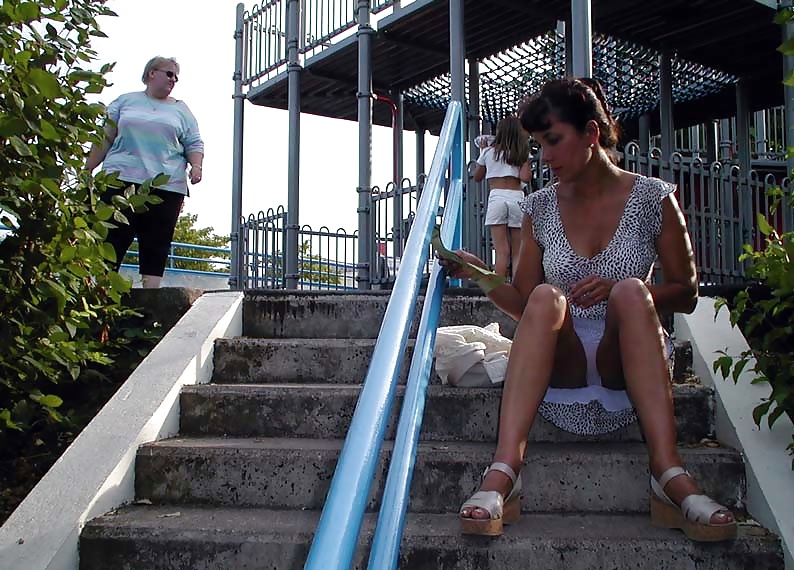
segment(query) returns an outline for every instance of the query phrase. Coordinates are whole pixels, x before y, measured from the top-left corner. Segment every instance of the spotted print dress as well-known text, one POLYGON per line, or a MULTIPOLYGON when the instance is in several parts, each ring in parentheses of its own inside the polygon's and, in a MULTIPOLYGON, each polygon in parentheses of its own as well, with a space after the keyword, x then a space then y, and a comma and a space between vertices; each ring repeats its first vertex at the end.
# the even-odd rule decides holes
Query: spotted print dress
MULTIPOLYGON (((675 186, 655 178, 637 176, 615 233, 606 248, 591 258, 581 256, 574 252, 566 236, 559 211, 555 184, 527 196, 521 203, 521 208, 531 219, 535 239, 542 251, 542 263, 546 282, 562 290, 570 300, 571 287, 583 278, 594 275, 617 281, 629 278, 649 279, 657 254, 655 243, 661 231, 662 213, 661 201, 675 190, 675 186)), ((595 353, 604 331, 607 303, 605 301, 586 309, 569 303, 575 329, 584 346, 587 363, 587 385, 581 388, 567 389, 549 388, 539 409, 541 415, 559 428, 576 434, 589 435, 603 434, 625 427, 636 420, 636 414, 625 391, 608 389, 602 386, 595 364, 595 353)), ((668 356, 673 352, 668 339, 668 356)))

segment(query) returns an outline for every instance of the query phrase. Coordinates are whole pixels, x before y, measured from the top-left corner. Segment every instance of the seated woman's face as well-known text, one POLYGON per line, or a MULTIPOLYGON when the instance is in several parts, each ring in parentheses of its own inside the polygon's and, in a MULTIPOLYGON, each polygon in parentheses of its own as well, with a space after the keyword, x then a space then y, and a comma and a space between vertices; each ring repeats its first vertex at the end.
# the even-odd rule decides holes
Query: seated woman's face
POLYGON ((533 138, 542 146, 543 159, 557 178, 562 182, 576 178, 585 167, 594 150, 590 148, 592 137, 579 131, 575 127, 552 116, 549 128, 543 131, 536 131, 531 133, 533 138))

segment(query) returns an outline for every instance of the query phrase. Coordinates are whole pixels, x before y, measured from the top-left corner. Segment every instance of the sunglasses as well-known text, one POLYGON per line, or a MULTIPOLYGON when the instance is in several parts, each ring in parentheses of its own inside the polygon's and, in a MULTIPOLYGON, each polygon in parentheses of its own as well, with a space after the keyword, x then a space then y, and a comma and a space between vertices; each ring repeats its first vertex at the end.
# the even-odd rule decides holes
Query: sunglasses
POLYGON ((157 69, 154 71, 159 71, 165 73, 168 78, 170 79, 174 79, 175 83, 179 81, 178 75, 172 71, 168 70, 165 70, 157 69))

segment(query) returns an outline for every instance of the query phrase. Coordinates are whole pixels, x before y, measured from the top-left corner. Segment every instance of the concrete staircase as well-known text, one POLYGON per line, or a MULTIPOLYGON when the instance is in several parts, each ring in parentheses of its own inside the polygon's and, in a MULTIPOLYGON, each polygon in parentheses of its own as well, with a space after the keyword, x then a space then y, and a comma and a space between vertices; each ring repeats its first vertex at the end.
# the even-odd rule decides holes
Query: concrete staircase
MULTIPOLYGON (((216 342, 214 384, 184 388, 181 398, 181 432, 178 438, 144 445, 136 460, 136 503, 87 523, 80 538, 80 570, 228 570, 302 569, 387 302, 383 294, 356 295, 252 293, 244 306, 244 337, 216 342)), ((737 542, 693 544, 676 531, 654 529, 650 524, 646 451, 637 425, 602 438, 582 438, 563 433, 540 420, 534 425, 524 475, 523 518, 499 539, 460 536, 456 510, 476 488, 481 471, 489 462, 495 441, 500 390, 444 388, 433 375, 411 493, 411 504, 401 549, 400 568, 413 570, 474 569, 778 569, 784 567, 778 539, 754 524, 743 524, 737 542)), ((745 477, 741 455, 732 450, 703 443, 713 430, 712 394, 687 372, 691 354, 686 346, 678 347, 674 394, 683 459, 708 493, 721 502, 741 509, 745 477)), ((441 325, 500 321, 503 333, 511 337, 516 326, 480 296, 446 296, 441 325)), ((392 444, 385 442, 354 567, 364 570, 392 444)), ((393 437, 396 421, 392 420, 388 434, 393 437)))

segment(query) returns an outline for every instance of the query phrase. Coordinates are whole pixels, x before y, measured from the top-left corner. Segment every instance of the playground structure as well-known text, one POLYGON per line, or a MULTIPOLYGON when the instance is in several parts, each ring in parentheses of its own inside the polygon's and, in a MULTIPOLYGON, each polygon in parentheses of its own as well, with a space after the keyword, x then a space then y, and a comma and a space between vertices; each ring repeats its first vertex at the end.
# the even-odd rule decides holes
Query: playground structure
MULTIPOLYGON (((234 153, 231 288, 295 288, 351 285, 349 266, 354 265, 356 289, 389 287, 393 283, 423 186, 425 134, 438 134, 450 100, 462 103, 468 165, 477 158, 476 135, 491 132, 499 118, 515 111, 519 101, 549 79, 568 75, 597 77, 605 86, 609 103, 625 132, 619 145, 623 167, 676 182, 693 239, 699 275, 706 284, 743 281, 746 269, 737 259, 744 243, 760 246, 764 237, 756 230, 757 213, 766 214, 780 231, 794 228, 791 207, 770 212, 769 189, 780 187, 788 204, 790 164, 784 160, 792 123, 791 87, 781 84, 792 63, 775 49, 792 34, 790 27, 774 23, 777 0, 677 1, 641 4, 625 0, 510 1, 487 3, 458 0, 374 0, 270 0, 247 9, 239 4, 236 25, 234 153), (358 227, 355 232, 300 225, 300 113, 359 121, 358 227), (243 119, 246 103, 289 110, 288 202, 285 209, 245 216, 242 209, 243 119), (385 186, 374 185, 370 175, 372 124, 393 127, 393 177, 385 186), (325 260, 324 268, 339 267, 313 284, 301 277, 301 253, 325 260), (415 131, 417 154, 413 181, 403 173, 403 137, 409 130, 415 131)), ((463 188, 461 244, 484 257, 490 257, 490 243, 483 225, 487 189, 467 177, 463 188)), ((549 181, 540 156, 534 155, 532 190, 549 181)))

